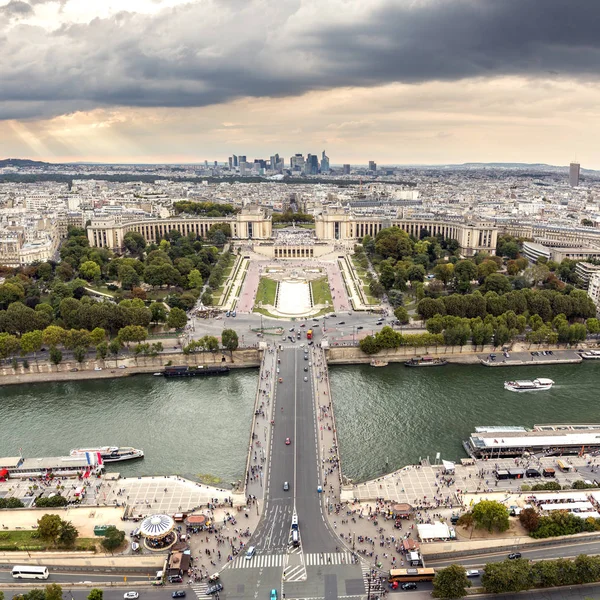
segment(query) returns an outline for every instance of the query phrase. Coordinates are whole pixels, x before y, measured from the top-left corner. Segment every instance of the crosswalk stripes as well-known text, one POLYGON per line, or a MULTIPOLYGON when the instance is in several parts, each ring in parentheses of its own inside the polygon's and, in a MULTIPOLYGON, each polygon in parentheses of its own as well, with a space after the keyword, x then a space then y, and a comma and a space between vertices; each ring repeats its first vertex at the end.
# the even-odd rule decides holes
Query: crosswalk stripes
POLYGON ((306 563, 308 566, 317 565, 323 565, 332 564, 336 565, 345 564, 353 564, 352 554, 349 552, 338 552, 336 553, 312 553, 306 554, 306 563))
POLYGON ((207 596, 206 592, 208 588, 208 583, 195 583, 191 585, 192 590, 195 592, 198 597, 199 598, 203 598, 207 596))
POLYGON ((281 567, 284 565, 284 559, 285 555, 280 554, 274 555, 263 555, 257 554, 250 560, 246 560, 245 555, 237 558, 229 565, 229 568, 238 569, 258 568, 281 567))
POLYGON ((371 577, 371 570, 370 565, 365 563, 361 562, 361 570, 363 575, 363 579, 365 587, 365 592, 375 594, 384 591, 384 587, 381 583, 380 578, 375 576, 371 577))
POLYGON ((302 563, 294 566, 287 566, 284 570, 284 581, 290 583, 288 582, 293 582, 304 581, 307 579, 306 564, 302 563))

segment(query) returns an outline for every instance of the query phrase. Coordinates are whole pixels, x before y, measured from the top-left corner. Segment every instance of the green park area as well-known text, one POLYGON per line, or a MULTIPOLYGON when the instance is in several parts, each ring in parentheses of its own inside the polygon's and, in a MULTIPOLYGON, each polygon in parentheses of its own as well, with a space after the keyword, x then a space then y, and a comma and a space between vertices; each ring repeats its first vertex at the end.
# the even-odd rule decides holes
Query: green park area
POLYGON ((310 282, 312 291, 313 305, 327 305, 332 306, 333 304, 331 292, 328 282, 328 278, 325 276, 310 282))
MULTIPOLYGON (((18 530, 16 531, 4 531, 0 533, 0 551, 40 551, 56 549, 56 545, 50 541, 42 539, 37 531, 18 530)), ((76 543, 76 549, 81 550, 95 551, 99 539, 89 538, 77 538, 76 543)))
POLYGON ((256 307, 260 307, 261 305, 269 305, 274 306, 276 301, 277 283, 276 281, 267 277, 261 277, 257 291, 256 298, 256 307))

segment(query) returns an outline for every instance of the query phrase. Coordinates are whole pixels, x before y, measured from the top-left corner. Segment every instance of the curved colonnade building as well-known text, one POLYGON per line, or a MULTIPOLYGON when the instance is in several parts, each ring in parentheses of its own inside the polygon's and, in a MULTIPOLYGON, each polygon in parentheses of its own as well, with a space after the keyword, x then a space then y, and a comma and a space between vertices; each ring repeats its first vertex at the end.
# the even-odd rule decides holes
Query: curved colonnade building
POLYGON ((183 235, 194 234, 204 237, 213 225, 223 223, 230 224, 233 240, 253 242, 257 251, 277 258, 307 258, 320 256, 341 245, 350 246, 358 242, 366 235, 374 237, 384 228, 395 226, 418 238, 424 230, 430 235, 442 235, 447 239, 457 239, 462 254, 468 257, 482 250, 494 255, 497 242, 498 230, 494 223, 428 219, 410 219, 385 216, 366 216, 355 214, 340 207, 324 207, 322 214, 315 216, 315 235, 310 246, 303 244, 297 246, 279 242, 273 231, 271 215, 268 210, 260 207, 246 207, 238 214, 226 217, 177 217, 165 219, 150 219, 122 222, 113 216, 93 219, 87 230, 90 246, 105 247, 117 252, 124 248, 124 236, 131 231, 139 233, 149 242, 157 242, 170 231, 176 230, 183 235))

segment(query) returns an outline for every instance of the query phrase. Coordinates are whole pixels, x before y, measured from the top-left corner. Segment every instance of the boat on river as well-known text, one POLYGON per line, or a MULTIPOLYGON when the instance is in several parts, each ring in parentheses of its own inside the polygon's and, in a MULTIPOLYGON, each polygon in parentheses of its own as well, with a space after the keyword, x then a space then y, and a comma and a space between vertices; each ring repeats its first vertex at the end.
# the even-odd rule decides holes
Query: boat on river
POLYGON ((534 380, 524 380, 508 381, 504 383, 504 388, 509 391, 518 392, 541 391, 551 389, 554 383, 553 380, 546 378, 538 378, 534 380))
POLYGON ((383 367, 388 365, 388 361, 380 359, 372 359, 370 362, 370 366, 373 367, 383 367))
POLYGON ((580 352, 580 356, 584 359, 588 360, 592 359, 600 359, 600 350, 588 350, 590 351, 580 352))
POLYGON ((79 449, 72 449, 69 456, 83 456, 86 454, 99 454, 105 463, 112 462, 117 462, 136 459, 144 457, 144 451, 130 447, 122 447, 107 446, 102 447, 79 449))
POLYGON ((426 356, 422 357, 415 357, 411 359, 404 363, 406 367, 427 367, 442 366, 446 365, 448 361, 443 359, 431 357, 432 356, 426 356))
POLYGON ((172 366, 166 367, 162 374, 167 378, 191 377, 215 375, 225 375, 230 372, 230 368, 226 366, 209 366, 202 365, 198 366, 172 366))

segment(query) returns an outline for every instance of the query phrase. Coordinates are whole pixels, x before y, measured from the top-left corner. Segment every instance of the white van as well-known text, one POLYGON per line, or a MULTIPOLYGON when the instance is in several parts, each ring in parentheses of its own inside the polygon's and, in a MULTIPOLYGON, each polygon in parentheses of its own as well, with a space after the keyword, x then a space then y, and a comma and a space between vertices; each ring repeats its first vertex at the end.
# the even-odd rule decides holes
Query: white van
POLYGON ((295 530, 292 530, 292 542, 294 546, 298 546, 300 542, 299 536, 299 532, 297 529, 293 529, 295 530))
POLYGON ((253 557, 256 551, 255 546, 250 546, 247 551, 245 557, 246 560, 251 560, 253 557))

